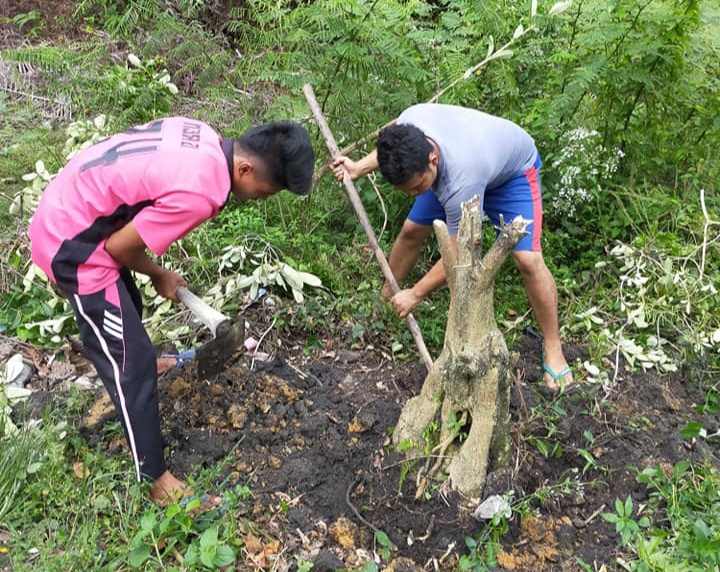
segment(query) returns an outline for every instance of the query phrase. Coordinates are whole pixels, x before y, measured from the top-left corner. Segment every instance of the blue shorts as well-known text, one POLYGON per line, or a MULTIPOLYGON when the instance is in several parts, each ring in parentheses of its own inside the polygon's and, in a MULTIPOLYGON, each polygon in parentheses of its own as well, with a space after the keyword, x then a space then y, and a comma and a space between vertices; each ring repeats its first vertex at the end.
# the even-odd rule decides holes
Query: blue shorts
MULTIPOLYGON (((534 251, 539 252, 541 248, 540 240, 542 231, 542 197, 539 173, 542 162, 538 153, 535 164, 523 173, 507 181, 498 187, 485 189, 483 208, 495 227, 499 227, 501 212, 507 224, 519 215, 533 222, 527 228, 529 234, 523 237, 515 247, 515 251, 534 251)), ((444 209, 433 192, 429 190, 417 197, 407 217, 411 221, 422 226, 431 226, 434 220, 438 219, 446 221, 446 215, 444 209)))

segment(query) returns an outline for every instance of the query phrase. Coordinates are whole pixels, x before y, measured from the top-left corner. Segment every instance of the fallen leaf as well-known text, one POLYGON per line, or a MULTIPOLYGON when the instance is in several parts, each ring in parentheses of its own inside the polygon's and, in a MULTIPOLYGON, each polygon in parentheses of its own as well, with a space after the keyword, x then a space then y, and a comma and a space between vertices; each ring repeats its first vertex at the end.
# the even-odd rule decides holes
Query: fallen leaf
POLYGON ((88 467, 82 462, 78 461, 73 464, 73 469, 74 473, 79 479, 83 479, 87 478, 90 474, 88 467))

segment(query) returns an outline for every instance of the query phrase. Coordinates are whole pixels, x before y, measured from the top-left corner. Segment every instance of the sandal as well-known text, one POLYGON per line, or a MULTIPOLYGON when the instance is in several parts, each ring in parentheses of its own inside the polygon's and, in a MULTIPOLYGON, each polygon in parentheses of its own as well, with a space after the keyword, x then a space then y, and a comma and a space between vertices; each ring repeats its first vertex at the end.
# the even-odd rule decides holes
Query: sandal
POLYGON ((563 383, 563 379, 568 375, 572 374, 572 370, 569 365, 565 366, 561 371, 556 373, 550 366, 545 363, 544 350, 542 356, 543 365, 542 366, 543 371, 549 374, 558 387, 554 388, 550 387, 545 384, 548 389, 554 393, 565 393, 572 389, 577 384, 574 380, 567 385, 563 383))
POLYGON ((192 494, 179 500, 177 503, 181 508, 192 515, 204 514, 216 510, 221 514, 225 513, 227 509, 225 499, 221 500, 220 504, 216 505, 212 502, 213 497, 206 493, 201 494, 192 494))
POLYGON ((196 349, 194 348, 178 354, 163 354, 158 356, 158 360, 174 360, 174 363, 170 364, 165 363, 162 367, 158 366, 158 375, 161 375, 173 367, 176 367, 181 369, 190 362, 196 358, 196 349))

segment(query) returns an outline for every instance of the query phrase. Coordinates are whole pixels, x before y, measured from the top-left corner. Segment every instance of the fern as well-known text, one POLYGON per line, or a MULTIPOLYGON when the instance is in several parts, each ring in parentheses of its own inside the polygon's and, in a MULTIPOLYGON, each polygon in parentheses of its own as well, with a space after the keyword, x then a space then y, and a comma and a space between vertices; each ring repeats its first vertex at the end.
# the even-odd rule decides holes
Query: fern
POLYGON ((154 19, 155 15, 163 13, 166 7, 157 0, 127 0, 123 6, 112 0, 81 0, 76 9, 76 14, 83 15, 100 13, 105 22, 104 29, 116 38, 123 39, 132 39, 143 26, 154 19))
POLYGON ((72 73, 74 68, 82 62, 84 58, 82 46, 71 49, 54 46, 41 46, 21 49, 2 50, 2 56, 5 60, 29 64, 50 72, 54 72, 61 74, 72 73))

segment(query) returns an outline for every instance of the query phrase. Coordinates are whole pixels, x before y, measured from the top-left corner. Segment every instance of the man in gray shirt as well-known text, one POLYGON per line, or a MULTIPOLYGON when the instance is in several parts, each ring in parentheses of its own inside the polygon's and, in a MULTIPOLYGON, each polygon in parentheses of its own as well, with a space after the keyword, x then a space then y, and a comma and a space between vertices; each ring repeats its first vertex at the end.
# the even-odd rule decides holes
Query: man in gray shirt
MULTIPOLYGON (((543 368, 547 386, 556 391, 573 383, 573 377, 563 353, 558 324, 556 284, 543 259, 540 243, 542 228, 542 203, 539 173, 541 161, 533 140, 522 128, 510 121, 468 108, 439 104, 419 104, 406 109, 393 124, 380 132, 376 149, 359 161, 339 156, 332 165, 335 176, 341 181, 345 169, 354 180, 378 168, 389 182, 416 200, 390 253, 389 265, 399 283, 405 279, 416 262, 425 239, 432 231, 432 220, 445 220, 456 249, 456 236, 462 212, 461 204, 477 195, 483 200, 483 209, 496 227, 501 213, 507 222, 519 215, 533 222, 527 228, 529 233, 514 247, 513 256, 523 279, 528 298, 543 334, 543 368)), ((445 273, 441 260, 413 286, 396 293, 390 300, 400 317, 407 315, 427 296, 445 283, 445 273)), ((387 284, 382 292, 389 295, 387 284)))

